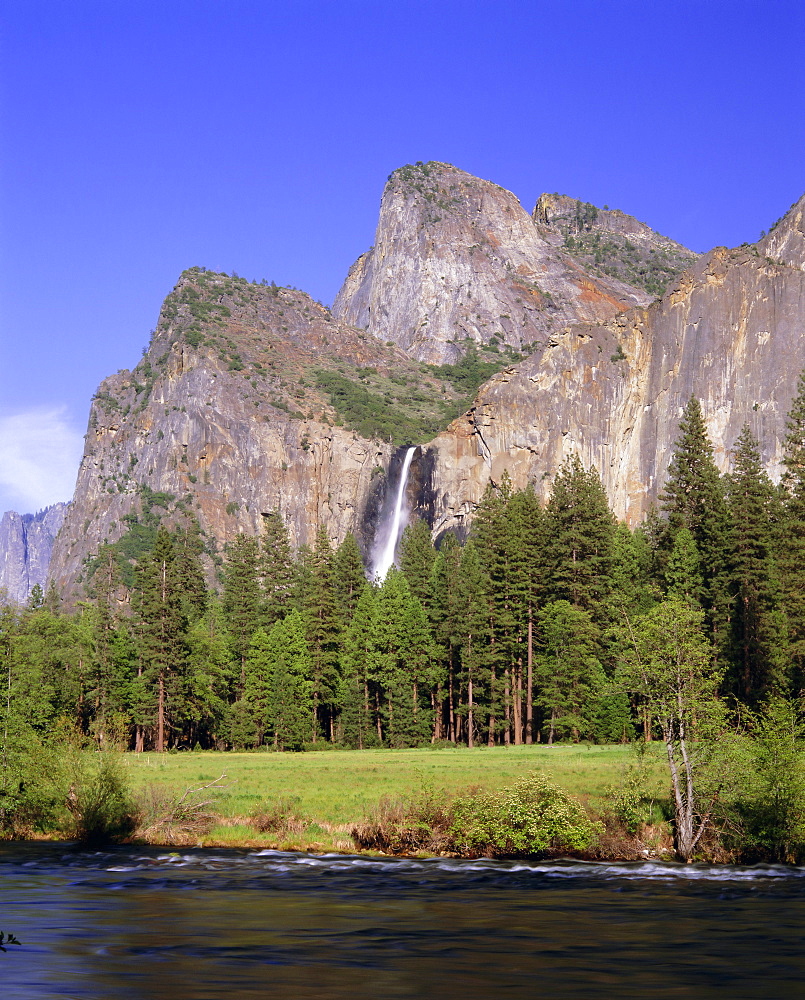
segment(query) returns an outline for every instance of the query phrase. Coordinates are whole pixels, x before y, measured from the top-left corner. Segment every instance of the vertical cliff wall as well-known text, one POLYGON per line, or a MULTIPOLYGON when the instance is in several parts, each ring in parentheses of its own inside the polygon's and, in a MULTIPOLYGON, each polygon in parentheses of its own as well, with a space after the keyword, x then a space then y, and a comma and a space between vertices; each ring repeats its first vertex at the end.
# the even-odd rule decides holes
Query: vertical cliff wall
POLYGON ((58 503, 47 507, 35 514, 19 514, 15 512, 6 512, 0 520, 0 591, 13 603, 24 604, 35 584, 45 588, 54 541, 62 525, 68 504, 58 503))
POLYGON ((466 522, 489 479, 498 481, 506 468, 517 486, 532 480, 546 493, 561 461, 573 452, 598 469, 617 515, 636 524, 661 490, 684 405, 693 394, 701 401, 720 469, 728 469, 730 452, 745 421, 760 440, 764 462, 772 475, 779 475, 786 416, 805 362, 805 255, 802 238, 805 195, 771 234, 756 247, 714 250, 685 272, 666 295, 646 309, 630 310, 602 326, 575 326, 554 337, 543 352, 494 377, 481 390, 471 411, 435 440, 434 481, 440 486, 435 525, 439 530, 466 522))

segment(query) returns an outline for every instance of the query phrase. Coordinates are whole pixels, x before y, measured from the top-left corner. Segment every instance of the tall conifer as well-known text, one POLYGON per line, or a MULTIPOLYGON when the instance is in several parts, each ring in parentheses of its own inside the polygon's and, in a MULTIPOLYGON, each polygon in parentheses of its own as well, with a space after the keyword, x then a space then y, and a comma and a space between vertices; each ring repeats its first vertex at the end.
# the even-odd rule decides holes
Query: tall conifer
POLYGON ((614 546, 615 520, 596 469, 585 470, 576 454, 563 463, 554 481, 551 495, 546 508, 548 578, 550 597, 555 600, 565 600, 589 613, 599 627, 605 625, 609 615, 607 602, 613 587, 612 575, 614 546))
POLYGON ((732 681, 736 694, 753 705, 769 694, 783 694, 782 660, 785 646, 774 539, 778 518, 778 494, 762 466, 757 442, 746 423, 737 442, 732 473, 728 478, 728 495, 730 511, 730 559, 734 598, 731 641, 732 681))
POLYGON ((260 553, 257 539, 239 533, 227 549, 224 573, 223 607, 227 628, 232 638, 232 645, 240 664, 240 680, 237 693, 242 694, 245 677, 246 658, 254 633, 264 622, 265 608, 260 582, 260 553))
POLYGON ((142 678, 147 689, 155 699, 156 725, 155 747, 158 752, 164 751, 170 735, 170 712, 187 660, 187 618, 182 597, 182 581, 178 575, 174 545, 170 535, 163 526, 157 532, 153 550, 142 562, 138 569, 134 606, 136 621, 138 649, 143 668, 142 678))
POLYGON ((269 627, 286 616, 290 612, 294 577, 293 557, 287 527, 280 512, 275 510, 263 515, 263 526, 260 571, 262 577, 265 608, 265 625, 269 627))
POLYGON ((727 645, 730 607, 729 586, 729 527, 724 482, 715 464, 712 445, 709 438, 699 402, 692 396, 684 409, 661 501, 669 523, 665 544, 668 551, 672 549, 677 532, 684 527, 690 531, 700 558, 700 574, 702 581, 702 603, 706 611, 709 630, 715 647, 723 655, 727 645))
POLYGON ((320 525, 316 535, 315 548, 303 552, 299 565, 301 571, 297 579, 297 605, 304 618, 312 672, 312 691, 311 738, 314 743, 324 729, 331 740, 334 739, 339 685, 339 630, 333 562, 334 556, 329 536, 325 527, 320 525))

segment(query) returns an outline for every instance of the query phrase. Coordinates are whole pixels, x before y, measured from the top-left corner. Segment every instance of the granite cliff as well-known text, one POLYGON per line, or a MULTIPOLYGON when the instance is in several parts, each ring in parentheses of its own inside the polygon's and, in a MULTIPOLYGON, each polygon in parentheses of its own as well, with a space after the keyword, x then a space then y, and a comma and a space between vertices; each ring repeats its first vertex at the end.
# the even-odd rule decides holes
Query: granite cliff
POLYGON ((38 584, 44 591, 46 583, 53 544, 63 522, 68 504, 56 503, 34 514, 22 514, 12 511, 4 513, 0 522, 0 591, 13 603, 22 605, 26 602, 33 587, 38 584))
POLYGON ((805 248, 802 199, 757 246, 714 250, 700 258, 630 217, 554 195, 542 195, 531 217, 509 192, 440 163, 396 170, 385 189, 375 248, 354 265, 331 312, 301 292, 195 269, 185 272, 165 302, 150 347, 138 366, 107 378, 94 399, 75 497, 54 547, 51 576, 70 598, 79 595, 88 557, 156 506, 170 523, 196 517, 206 537, 210 579, 220 550, 238 531, 258 532, 263 514, 278 508, 288 522, 294 544, 310 543, 320 523, 337 542, 352 530, 367 553, 389 483, 394 481, 404 444, 419 444, 408 488, 409 500, 439 533, 466 523, 488 482, 508 471, 517 486, 531 479, 545 492, 562 458, 574 451, 599 469, 618 515, 636 523, 660 489, 682 407, 693 392, 701 399, 722 468, 745 419, 761 439, 768 468, 777 469, 785 416, 805 357, 805 248), (649 288, 669 283, 659 300, 649 288), (688 269, 668 282, 677 264, 688 269))
POLYGON ((538 215, 532 219, 512 193, 441 162, 402 167, 391 175, 383 193, 374 247, 353 265, 332 309, 336 318, 367 330, 375 338, 396 343, 414 358, 439 364, 455 361, 466 349, 466 343, 508 345, 516 351, 531 350, 569 323, 605 321, 629 307, 648 304, 654 296, 643 289, 603 273, 596 274, 565 250, 562 227, 538 215))
POLYGON ((278 509, 286 519, 294 544, 312 543, 318 524, 325 524, 335 539, 353 530, 366 548, 370 544, 395 440, 427 440, 467 405, 463 397, 393 345, 382 344, 364 332, 335 321, 328 310, 301 292, 196 269, 185 272, 165 302, 148 351, 133 371, 123 370, 105 380, 94 397, 75 496, 53 552, 51 576, 68 597, 76 597, 87 559, 105 542, 116 542, 136 518, 156 506, 169 523, 195 517, 206 535, 210 579, 216 554, 238 531, 258 533, 262 514, 278 509))
POLYGON ((786 416, 805 362, 805 195, 757 246, 714 249, 685 271, 658 302, 614 316, 607 324, 572 326, 553 337, 543 349, 492 378, 479 392, 472 409, 433 442, 434 481, 439 484, 435 524, 437 531, 466 522, 489 479, 498 480, 506 468, 518 487, 533 479, 546 492, 561 461, 574 451, 599 470, 617 515, 635 524, 660 492, 683 407, 692 394, 701 401, 720 469, 727 470, 730 450, 746 421, 761 443, 764 462, 773 476, 779 474, 786 416))

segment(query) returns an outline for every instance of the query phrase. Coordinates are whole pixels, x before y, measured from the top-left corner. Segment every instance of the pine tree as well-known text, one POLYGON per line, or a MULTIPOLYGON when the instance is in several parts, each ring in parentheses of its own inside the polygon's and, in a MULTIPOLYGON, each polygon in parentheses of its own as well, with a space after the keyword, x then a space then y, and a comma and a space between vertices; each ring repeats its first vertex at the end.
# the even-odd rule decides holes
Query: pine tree
POLYGON ((666 590, 668 595, 685 600, 699 607, 702 598, 703 584, 701 573, 701 558, 692 533, 686 526, 677 531, 665 570, 666 590))
POLYGON ((699 402, 692 396, 685 408, 679 427, 680 432, 668 470, 668 476, 661 499, 668 523, 664 547, 670 552, 677 533, 683 526, 691 532, 700 558, 699 572, 702 580, 701 599, 714 647, 722 657, 727 646, 730 609, 729 580, 729 537, 728 514, 725 496, 725 484, 714 462, 712 445, 709 439, 699 402))
POLYGON ((61 613, 62 609, 62 599, 56 587, 55 581, 51 579, 48 584, 43 601, 43 606, 53 615, 57 615, 61 613))
POLYGON ((356 539, 352 533, 348 533, 341 545, 337 548, 333 561, 333 581, 336 603, 336 616, 338 620, 339 633, 343 634, 352 618, 358 602, 367 582, 362 558, 356 539))
POLYGON ((189 524, 174 533, 175 570, 182 582, 181 595, 185 616, 189 622, 194 622, 203 617, 207 606, 208 593, 203 569, 200 558, 203 548, 198 522, 194 520, 189 524))
POLYGON ((783 693, 784 685, 782 658, 785 646, 784 625, 780 607, 779 580, 774 552, 776 523, 779 519, 778 494, 762 466, 757 441, 745 424, 735 450, 733 473, 728 479, 728 493, 730 516, 730 563, 734 598, 731 635, 731 679, 735 692, 752 705, 769 695, 783 693))
POLYGON ((418 519, 406 526, 400 544, 400 568, 405 576, 411 590, 427 613, 431 600, 430 583, 433 566, 437 554, 432 541, 430 529, 424 520, 418 519))
POLYGON ((188 668, 185 702, 187 709, 186 727, 189 746, 198 743, 206 747, 214 747, 226 717, 234 686, 233 659, 231 645, 231 637, 227 631, 222 606, 214 595, 209 601, 204 616, 192 624, 188 632, 188 668))
POLYGON ((340 657, 341 675, 339 702, 342 710, 340 720, 343 741, 359 749, 382 744, 382 739, 379 717, 373 711, 378 702, 377 692, 371 688, 371 665, 374 653, 376 601, 376 588, 364 580, 364 585, 351 618, 342 637, 340 657))
POLYGON ((93 732, 99 749, 105 749, 109 739, 114 743, 122 738, 121 730, 126 727, 130 705, 130 685, 135 668, 136 654, 132 646, 129 623, 117 610, 118 604, 115 598, 122 585, 120 569, 115 550, 111 545, 104 545, 99 552, 90 594, 95 611, 93 618, 93 671, 88 692, 93 704, 93 732))
POLYGON ((153 550, 138 568, 134 607, 136 619, 137 641, 145 687, 151 704, 155 696, 156 731, 155 744, 157 752, 165 751, 170 734, 172 704, 187 661, 186 633, 188 624, 182 601, 182 582, 177 573, 175 552, 171 536, 163 526, 157 532, 153 550))
POLYGON ((455 631, 460 642, 460 655, 458 675, 459 698, 456 713, 466 718, 466 736, 468 747, 472 748, 487 716, 486 708, 486 696, 489 684, 488 643, 489 626, 488 597, 484 590, 486 577, 481 566, 475 544, 470 540, 461 551, 460 571, 458 576, 456 598, 457 621, 455 631))
POLYGON ((316 742, 324 727, 331 742, 335 737, 335 721, 338 708, 337 698, 340 685, 339 670, 339 624, 336 599, 332 548, 326 528, 321 525, 317 532, 314 551, 300 550, 299 572, 296 589, 297 608, 303 615, 306 625, 306 633, 312 668, 312 685, 311 741, 316 742))
POLYGON ((375 608, 372 667, 371 675, 381 694, 381 712, 385 737, 391 747, 416 746, 429 736, 432 716, 424 697, 429 678, 431 639, 425 614, 400 571, 392 567, 377 592, 375 608))
POLYGON ((793 665, 791 681, 792 693, 798 695, 805 692, 805 370, 798 379, 797 392, 788 415, 783 460, 785 470, 781 483, 783 510, 778 536, 778 559, 781 581, 782 600, 786 618, 788 641, 788 653, 793 665))
POLYGON ((713 603, 712 589, 717 578, 724 572, 727 558, 727 513, 725 499, 725 484, 714 462, 712 445, 709 438, 699 402, 692 396, 683 413, 661 500, 668 522, 668 536, 667 547, 669 551, 678 530, 685 527, 691 532, 700 556, 700 569, 709 606, 713 603))
MULTIPOLYGON (((461 633, 465 608, 462 600, 461 583, 461 567, 462 551, 454 535, 450 533, 445 536, 432 568, 429 589, 433 599, 430 608, 430 619, 433 639, 437 650, 436 654, 443 667, 436 677, 433 703, 434 713, 434 740, 446 738, 453 742, 457 741, 457 728, 458 678, 460 667, 461 633)), ((486 582, 486 576, 482 572, 482 579, 486 582)))
POLYGON ((588 612, 562 599, 545 605, 539 616, 539 633, 543 652, 540 663, 541 686, 540 697, 542 707, 549 716, 548 729, 548 743, 552 744, 556 736, 569 736, 575 741, 593 734, 597 707, 604 688, 605 675, 597 655, 599 647, 599 632, 588 612))
POLYGON ((589 613, 599 627, 605 626, 609 617, 608 600, 613 588, 612 570, 615 523, 598 473, 593 469, 585 471, 578 457, 574 455, 563 464, 556 477, 546 511, 548 575, 549 595, 554 600, 564 600, 589 613))
POLYGON ((286 616, 290 612, 294 578, 294 562, 287 528, 280 512, 275 510, 263 515, 262 552, 260 570, 262 576, 265 606, 264 623, 269 627, 286 616))
POLYGON ((232 639, 232 646, 240 664, 239 693, 242 693, 245 680, 245 666, 246 658, 254 633, 265 622, 265 607, 260 584, 260 557, 258 541, 254 538, 239 533, 227 549, 224 573, 223 608, 227 627, 232 639))
POLYGON ((534 665, 534 623, 538 608, 544 600, 547 569, 545 554, 546 540, 546 518, 533 487, 530 483, 524 490, 514 493, 507 506, 506 514, 511 527, 509 568, 513 606, 518 636, 518 650, 516 668, 516 686, 518 693, 514 706, 518 708, 525 693, 525 720, 521 720, 519 710, 516 714, 515 743, 532 744, 535 735, 533 705, 534 665), (525 689, 523 693, 523 659, 525 659, 525 689))
POLYGON ((244 698, 254 719, 258 745, 261 741, 265 732, 271 734, 275 748, 281 750, 301 748, 310 732, 313 686, 310 678, 312 667, 309 649, 305 636, 305 623, 299 611, 292 610, 286 618, 274 624, 268 632, 260 628, 254 635, 247 663, 247 679, 244 698))
POLYGON ((472 534, 486 578, 484 590, 488 596, 490 615, 490 693, 496 711, 489 718, 489 741, 494 741, 497 730, 501 733, 504 743, 508 746, 514 733, 515 742, 520 742, 521 718, 522 663, 520 643, 521 629, 514 571, 518 541, 516 520, 511 517, 509 511, 512 500, 512 490, 508 474, 504 472, 499 489, 489 486, 476 512, 472 534), (502 724, 498 712, 500 707, 503 716, 502 724))
POLYGON ((613 556, 611 574, 613 590, 612 600, 617 610, 616 620, 624 613, 630 614, 641 613, 647 610, 653 602, 650 572, 652 555, 648 540, 644 532, 638 527, 633 533, 625 523, 620 523, 616 529, 613 541, 613 556))

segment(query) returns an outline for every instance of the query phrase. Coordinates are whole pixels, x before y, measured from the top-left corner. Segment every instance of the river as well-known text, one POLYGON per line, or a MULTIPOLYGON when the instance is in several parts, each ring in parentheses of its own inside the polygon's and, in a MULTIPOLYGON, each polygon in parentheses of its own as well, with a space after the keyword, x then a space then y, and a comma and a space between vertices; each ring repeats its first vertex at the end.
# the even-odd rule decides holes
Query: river
POLYGON ((787 998, 805 995, 805 869, 774 867, 685 866, 648 863, 521 862, 381 859, 242 850, 167 850, 125 847, 90 852, 62 844, 5 844, 0 844, 0 929, 14 932, 24 945, 0 956, 0 994, 4 1000, 35 1000, 58 997, 105 1000, 245 1000, 279 997, 301 1000, 432 998, 566 997, 571 998, 787 998))

